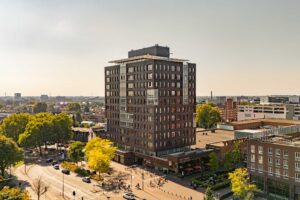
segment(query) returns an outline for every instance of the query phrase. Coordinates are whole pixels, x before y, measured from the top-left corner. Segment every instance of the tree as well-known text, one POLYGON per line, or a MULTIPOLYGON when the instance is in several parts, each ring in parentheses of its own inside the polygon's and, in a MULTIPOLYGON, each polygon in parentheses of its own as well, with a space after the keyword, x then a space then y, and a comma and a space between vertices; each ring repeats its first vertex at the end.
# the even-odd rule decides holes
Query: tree
POLYGON ((23 150, 17 146, 17 145, 12 139, 8 138, 3 135, 0 135, 0 172, 2 177, 4 177, 5 169, 14 164, 17 162, 21 161, 23 158, 23 150))
POLYGON ((68 156, 72 161, 77 163, 82 160, 83 160, 84 156, 83 149, 84 149, 84 145, 81 142, 77 141, 78 142, 73 142, 70 146, 68 150, 68 156))
POLYGON ((79 103, 69 103, 67 109, 68 111, 73 112, 81 112, 81 107, 79 103))
POLYGON ((90 107, 89 102, 86 102, 86 104, 84 108, 84 112, 86 113, 90 112, 90 107))
POLYGON ((4 119, 4 120, 1 126, 2 133, 6 136, 13 139, 16 143, 18 141, 19 135, 23 133, 31 117, 29 114, 13 114, 4 119))
POLYGON ((209 154, 209 164, 212 170, 215 171, 219 168, 219 161, 216 153, 214 152, 213 152, 209 154))
POLYGON ((36 103, 33 107, 33 112, 36 113, 40 113, 48 111, 47 110, 47 104, 44 102, 40 102, 36 103))
POLYGON ((1 190, 0 191, 0 199, 3 200, 30 200, 30 197, 27 191, 22 191, 22 190, 18 188, 13 188, 5 187, 1 190))
POLYGON ((241 161, 241 156, 242 158, 241 151, 241 145, 242 141, 235 141, 233 147, 232 153, 232 157, 233 163, 240 163, 241 161))
POLYGON ((60 143, 64 143, 68 141, 71 137, 72 128, 71 130, 72 125, 72 121, 70 117, 65 113, 61 113, 57 115, 54 115, 52 120, 53 124, 53 136, 54 134, 53 142, 60 143))
POLYGON ((228 172, 231 168, 232 170, 233 161, 232 157, 232 153, 230 152, 229 152, 225 154, 225 158, 224 167, 228 172))
POLYGON ((249 177, 248 172, 246 168, 239 168, 234 171, 235 172, 229 173, 229 180, 231 181, 232 191, 234 194, 234 195, 239 197, 242 199, 253 199, 253 192, 257 189, 255 184, 251 184, 249 180, 249 177))
POLYGON ((85 151, 85 157, 87 158, 88 162, 88 166, 92 169, 100 173, 106 172, 109 168, 110 162, 113 158, 115 155, 116 147, 114 147, 111 141, 97 137, 92 139, 86 144, 85 151))
POLYGON ((207 187, 206 192, 205 190, 205 195, 204 200, 214 200, 213 193, 210 187, 207 187))
POLYGON ((25 130, 24 133, 19 136, 19 141, 18 141, 21 146, 28 147, 37 147, 39 150, 41 157, 42 155, 42 148, 41 150, 42 145, 43 145, 47 146, 47 142, 53 142, 55 138, 53 128, 53 115, 52 115, 48 113, 40 113, 38 114, 37 114, 31 119, 27 125, 25 130))
POLYGON ((75 120, 79 123, 83 122, 82 121, 82 117, 80 112, 77 112, 75 118, 75 120))
POLYGON ((32 187, 33 191, 37 194, 37 199, 40 200, 40 197, 48 191, 48 187, 44 182, 42 179, 42 177, 38 177, 38 178, 34 180, 32 187))
POLYGON ((196 107, 196 119, 198 126, 203 128, 208 129, 215 127, 218 121, 219 122, 221 119, 219 109, 212 104, 208 103, 196 107))

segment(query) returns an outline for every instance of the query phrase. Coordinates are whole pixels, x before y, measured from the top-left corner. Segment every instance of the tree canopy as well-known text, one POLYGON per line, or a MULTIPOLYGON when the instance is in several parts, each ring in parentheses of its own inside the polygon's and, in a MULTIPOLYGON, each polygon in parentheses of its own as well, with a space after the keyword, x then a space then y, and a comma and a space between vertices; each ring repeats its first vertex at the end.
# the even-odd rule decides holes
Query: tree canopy
POLYGON ((219 167, 219 161, 216 153, 214 152, 213 152, 209 154, 209 164, 212 170, 216 171, 219 167))
POLYGON ((36 103, 33 107, 33 112, 36 113, 40 113, 48 111, 47 110, 47 104, 44 102, 40 102, 36 103))
POLYGON ((38 147, 42 156, 41 146, 50 143, 56 143, 63 142, 67 141, 70 137, 71 133, 71 126, 72 122, 68 115, 61 113, 57 115, 53 115, 49 113, 38 113, 40 114, 33 115, 31 119, 28 123, 25 129, 24 133, 21 134, 18 141, 21 146, 28 147, 38 147))
POLYGON ((68 150, 68 156, 72 161, 77 163, 78 162, 82 160, 83 160, 84 156, 84 151, 83 153, 84 147, 83 143, 82 143, 78 141, 74 142, 70 145, 70 146, 68 150))
POLYGON ((17 144, 10 138, 5 137, 4 135, 0 135, 0 172, 2 177, 4 177, 5 169, 14 164, 17 162, 21 161, 23 158, 23 150, 17 146, 17 144))
POLYGON ((81 107, 79 103, 69 103, 67 107, 68 111, 73 112, 81 112, 81 107))
POLYGON ((27 125, 31 118, 32 117, 28 114, 13 114, 4 119, 4 120, 0 128, 1 129, 3 134, 8 137, 13 139, 16 143, 18 141, 19 135, 23 133, 24 132, 27 125))
POLYGON ((213 192, 212 191, 210 187, 207 187, 206 192, 205 190, 205 195, 204 200, 214 200, 213 192))
POLYGON ((0 199, 3 200, 30 200, 30 197, 27 191, 22 191, 22 190, 18 188, 13 188, 5 187, 1 190, 0 191, 0 199))
POLYGON ((239 168, 234 171, 235 172, 229 173, 229 178, 231 182, 232 190, 232 191, 234 194, 234 195, 239 197, 242 199, 253 199, 253 192, 257 189, 255 184, 251 184, 249 180, 249 177, 248 172, 246 168, 239 168))
POLYGON ((88 167, 100 173, 106 172, 109 168, 110 162, 113 158, 115 155, 116 147, 114 147, 111 141, 104 139, 102 139, 97 137, 92 139, 87 143, 87 144, 85 148, 85 155, 88 161, 88 167))
POLYGON ((219 122, 221 119, 219 109, 212 104, 210 103, 205 103, 207 104, 200 105, 196 107, 196 119, 198 126, 203 128, 208 129, 215 127, 218 121, 219 122))

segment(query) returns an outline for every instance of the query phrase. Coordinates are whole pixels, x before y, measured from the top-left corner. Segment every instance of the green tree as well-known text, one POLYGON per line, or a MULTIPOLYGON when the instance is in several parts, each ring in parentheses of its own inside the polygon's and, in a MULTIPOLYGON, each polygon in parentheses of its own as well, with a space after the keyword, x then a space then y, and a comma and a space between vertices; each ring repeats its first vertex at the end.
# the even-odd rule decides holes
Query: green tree
POLYGON ((198 126, 203 128, 208 129, 215 127, 218 121, 219 122, 221 119, 219 109, 212 104, 210 103, 205 103, 207 104, 200 105, 196 107, 196 119, 198 126))
POLYGON ((234 171, 235 172, 229 173, 229 179, 231 182, 232 191, 236 197, 237 196, 241 198, 241 199, 245 199, 252 200, 254 196, 253 193, 257 189, 255 184, 251 184, 249 180, 249 177, 248 172, 246 168, 239 168, 234 171))
POLYGON ((76 122, 81 123, 82 122, 82 118, 81 113, 77 112, 75 118, 76 122))
POLYGON ((4 135, 0 135, 0 172, 2 177, 4 177, 5 169, 14 164, 17 162, 21 161, 23 158, 23 150, 17 146, 17 144, 10 138, 5 137, 4 135))
POLYGON ((5 187, 1 190, 0 191, 0 200, 30 200, 30 197, 27 191, 22 191, 22 190, 18 188, 13 188, 5 187))
POLYGON ((84 151, 83 153, 84 146, 81 142, 77 141, 78 142, 73 142, 70 146, 68 150, 68 157, 74 162, 78 163, 78 162, 83 160, 84 156, 84 151))
POLYGON ((54 115, 52 120, 53 124, 53 136, 54 134, 53 142, 60 143, 64 143, 68 141, 71 137, 72 128, 71 130, 72 125, 72 121, 70 117, 65 113, 61 113, 57 115, 54 115))
POLYGON ((85 149, 85 156, 87 159, 89 168, 90 168, 100 173, 106 172, 109 168, 110 162, 113 158, 115 155, 116 147, 114 147, 111 141, 97 137, 92 139, 86 144, 85 149))
POLYGON ((68 111, 76 113, 74 112, 81 112, 81 107, 79 103, 69 103, 67 109, 68 111))
POLYGON ((29 114, 13 114, 6 118, 5 118, 0 128, 1 129, 3 134, 8 137, 13 139, 16 143, 18 141, 19 135, 23 133, 31 117, 29 114))
POLYGON ((224 167, 228 172, 231 168, 232 170, 233 163, 232 154, 233 153, 229 152, 225 154, 225 158, 224 167))
POLYGON ((241 161, 242 156, 241 153, 241 147, 242 141, 235 141, 233 146, 232 155, 233 163, 239 164, 241 161))
POLYGON ((90 112, 90 107, 89 102, 86 102, 86 104, 84 108, 84 112, 86 113, 90 112))
POLYGON ((47 104, 44 102, 40 102, 36 103, 33 107, 33 112, 36 113, 40 113, 48 111, 47 110, 47 104))
POLYGON ((28 147, 37 147, 39 150, 41 157, 42 155, 42 145, 43 145, 47 146, 47 142, 53 142, 55 139, 53 127, 53 115, 52 115, 48 113, 40 113, 38 114, 37 114, 29 121, 23 134, 20 135, 19 139, 19 143, 21 146, 28 147))
POLYGON ((204 200, 214 200, 213 191, 212 193, 211 187, 207 187, 206 192, 205 190, 205 195, 204 200))
POLYGON ((209 154, 209 164, 212 170, 215 171, 219 168, 219 161, 216 153, 214 152, 213 152, 209 154))

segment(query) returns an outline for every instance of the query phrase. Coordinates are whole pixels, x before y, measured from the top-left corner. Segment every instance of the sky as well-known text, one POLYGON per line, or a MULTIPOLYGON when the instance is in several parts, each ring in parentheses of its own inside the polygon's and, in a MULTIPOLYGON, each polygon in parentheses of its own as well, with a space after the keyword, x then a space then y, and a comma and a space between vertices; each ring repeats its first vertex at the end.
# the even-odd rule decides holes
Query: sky
POLYGON ((38 96, 42 94, 72 96, 104 96, 104 67, 110 65, 108 61, 127 57, 127 52, 132 49, 137 49, 157 44, 170 47, 173 58, 185 58, 197 64, 197 95, 209 96, 212 89, 214 95, 254 95, 293 94, 300 95, 300 1, 284 0, 141 0, 25 0, 0 0, 0 96, 8 95, 12 96, 16 92, 21 92, 23 96, 38 96))

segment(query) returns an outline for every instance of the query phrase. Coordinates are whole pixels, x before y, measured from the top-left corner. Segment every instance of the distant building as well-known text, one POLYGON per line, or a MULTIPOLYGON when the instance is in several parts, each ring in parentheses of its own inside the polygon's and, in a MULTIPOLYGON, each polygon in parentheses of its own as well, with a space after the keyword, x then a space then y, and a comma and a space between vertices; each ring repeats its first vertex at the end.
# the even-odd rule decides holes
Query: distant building
POLYGON ((15 93, 14 96, 14 102, 18 102, 22 101, 22 97, 21 93, 15 93))
POLYGON ((233 121, 237 121, 237 102, 232 99, 233 98, 228 98, 225 102, 224 106, 221 106, 220 109, 220 113, 222 121, 229 122, 233 121))
POLYGON ((271 104, 263 105, 257 104, 259 105, 238 105, 238 109, 237 120, 240 121, 254 119, 270 118, 279 119, 285 119, 296 120, 300 119, 300 105, 298 104, 292 105, 294 104, 271 104))
POLYGON ((47 102, 49 100, 49 96, 47 95, 41 95, 40 97, 40 101, 43 102, 47 102))
POLYGON ((55 99, 57 102, 65 102, 66 101, 66 97, 64 96, 56 96, 55 99))
POLYGON ((263 96, 265 97, 260 97, 260 104, 299 104, 300 102, 300 100, 299 96, 263 96))

